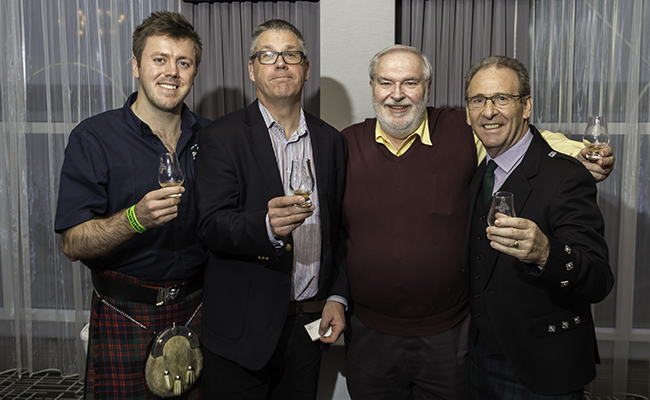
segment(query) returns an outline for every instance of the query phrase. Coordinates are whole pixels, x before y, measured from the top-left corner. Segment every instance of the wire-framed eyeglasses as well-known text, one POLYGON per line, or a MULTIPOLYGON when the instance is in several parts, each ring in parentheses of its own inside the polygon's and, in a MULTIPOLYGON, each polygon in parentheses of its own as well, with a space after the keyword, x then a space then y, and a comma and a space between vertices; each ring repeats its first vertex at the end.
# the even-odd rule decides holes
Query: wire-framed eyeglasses
POLYGON ((519 95, 501 94, 497 94, 491 97, 479 96, 469 97, 465 99, 468 108, 472 110, 482 109, 482 108, 486 107, 488 100, 492 101, 495 107, 499 108, 503 108, 508 107, 516 103, 519 98, 528 96, 524 94, 519 95))
POLYGON ((280 55, 286 64, 300 64, 305 57, 304 53, 301 51, 289 51, 279 52, 267 50, 265 51, 257 51, 251 59, 257 58, 260 64, 267 65, 271 65, 276 63, 280 55))

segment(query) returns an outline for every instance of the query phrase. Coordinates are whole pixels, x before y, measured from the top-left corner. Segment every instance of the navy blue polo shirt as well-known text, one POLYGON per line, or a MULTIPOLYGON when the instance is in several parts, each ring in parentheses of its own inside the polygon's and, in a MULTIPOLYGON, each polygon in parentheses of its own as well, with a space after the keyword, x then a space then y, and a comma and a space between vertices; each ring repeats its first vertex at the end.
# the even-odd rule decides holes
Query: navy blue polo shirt
MULTIPOLYGON (((159 154, 167 151, 164 145, 145 123, 136 117, 130 107, 137 97, 137 91, 129 97, 123 108, 111 110, 89 118, 78 124, 70 134, 61 173, 55 228, 57 233, 94 218, 108 217, 139 202, 146 193, 160 188, 157 178, 159 154)), ((195 180, 194 161, 198 148, 198 131, 209 123, 208 119, 192 112, 183 104, 181 133, 176 149, 185 177, 183 194, 179 206, 178 216, 161 227, 148 230, 128 241, 108 256, 81 261, 90 268, 100 271, 108 269, 140 279, 160 282, 189 278, 204 269, 208 254, 198 239, 194 184, 195 180)))

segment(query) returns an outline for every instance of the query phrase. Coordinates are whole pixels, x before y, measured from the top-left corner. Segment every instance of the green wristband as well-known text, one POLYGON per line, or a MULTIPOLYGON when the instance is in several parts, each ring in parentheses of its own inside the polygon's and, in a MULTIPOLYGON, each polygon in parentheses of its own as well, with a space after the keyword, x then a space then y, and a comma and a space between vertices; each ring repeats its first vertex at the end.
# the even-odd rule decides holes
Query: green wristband
POLYGON ((134 205, 127 209, 127 217, 133 229, 138 233, 142 233, 146 231, 146 227, 145 229, 142 225, 141 226, 137 219, 134 211, 135 205, 134 205))

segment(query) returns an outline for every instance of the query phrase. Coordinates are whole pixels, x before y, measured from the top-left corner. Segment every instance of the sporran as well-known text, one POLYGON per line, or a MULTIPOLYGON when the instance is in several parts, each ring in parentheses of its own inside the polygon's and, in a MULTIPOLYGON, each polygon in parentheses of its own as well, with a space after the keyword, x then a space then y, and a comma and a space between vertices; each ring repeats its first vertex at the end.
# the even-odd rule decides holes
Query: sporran
POLYGON ((184 326, 174 326, 164 330, 154 339, 145 367, 145 380, 152 393, 163 398, 176 397, 188 392, 201 374, 203 360, 200 345, 197 335, 190 329, 184 326))

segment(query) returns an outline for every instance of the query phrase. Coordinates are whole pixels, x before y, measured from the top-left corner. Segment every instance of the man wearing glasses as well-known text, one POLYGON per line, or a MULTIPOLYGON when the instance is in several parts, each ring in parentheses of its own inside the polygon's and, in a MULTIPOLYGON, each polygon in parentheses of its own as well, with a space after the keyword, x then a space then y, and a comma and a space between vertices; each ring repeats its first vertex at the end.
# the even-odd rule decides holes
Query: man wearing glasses
POLYGON ((603 236, 604 224, 597 202, 596 184, 586 169, 576 160, 553 151, 536 128, 528 123, 532 110, 528 72, 518 60, 502 56, 494 56, 479 61, 468 70, 465 81, 467 122, 487 149, 486 162, 480 165, 470 185, 470 208, 464 266, 469 275, 471 315, 470 336, 470 380, 473 399, 504 398, 578 400, 583 398, 583 387, 596 377, 595 363, 599 361, 591 305, 604 299, 613 287, 614 277, 609 265, 607 245, 603 236), (488 227, 485 218, 490 204, 486 201, 497 189, 513 193, 517 218, 498 213, 494 226, 488 227), (490 165, 494 165, 492 178, 483 180, 490 165))
POLYGON ((203 341, 204 347, 204 371, 202 384, 205 399, 315 399, 322 347, 335 342, 345 327, 344 308, 348 294, 348 287, 341 236, 340 210, 343 197, 347 149, 345 139, 337 130, 301 109, 300 102, 304 82, 309 78, 309 60, 301 33, 289 22, 271 19, 254 30, 250 49, 249 76, 256 86, 257 100, 247 107, 219 119, 201 131, 199 142, 201 150, 196 163, 199 222, 199 234, 210 252, 205 278, 203 341), (315 179, 311 205, 307 206, 303 197, 290 194, 290 170, 293 159, 310 159, 315 179), (304 326, 313 322, 317 336, 314 342, 304 326))
MULTIPOLYGON (((462 271, 462 258, 469 207, 469 184, 486 151, 466 123, 465 111, 427 107, 433 70, 426 57, 414 47, 395 45, 378 52, 370 62, 370 84, 376 118, 348 127, 342 132, 348 139, 349 155, 342 221, 347 232, 347 267, 350 283, 351 313, 346 334, 346 379, 351 398, 362 400, 451 399, 466 400, 469 396, 467 374, 469 316, 467 277, 462 271)), ((603 179, 613 168, 613 156, 592 167, 595 175, 603 179)), ((583 146, 576 146, 562 135, 545 132, 555 141, 577 153, 583 146)), ((511 99, 504 96, 492 98, 500 105, 507 105, 511 99)))

